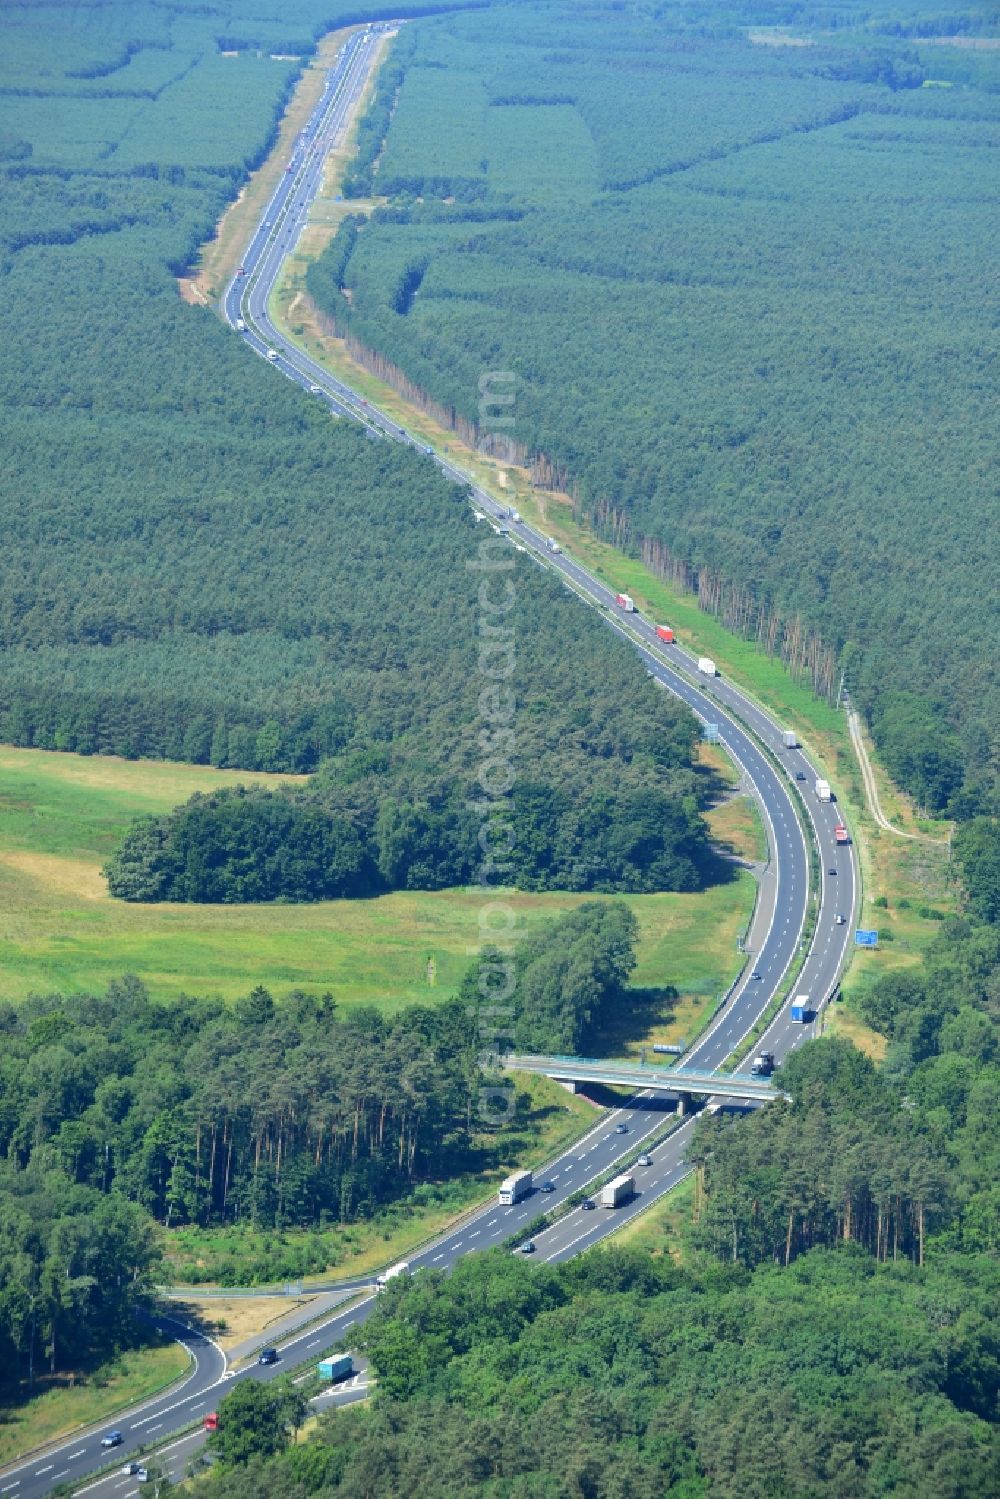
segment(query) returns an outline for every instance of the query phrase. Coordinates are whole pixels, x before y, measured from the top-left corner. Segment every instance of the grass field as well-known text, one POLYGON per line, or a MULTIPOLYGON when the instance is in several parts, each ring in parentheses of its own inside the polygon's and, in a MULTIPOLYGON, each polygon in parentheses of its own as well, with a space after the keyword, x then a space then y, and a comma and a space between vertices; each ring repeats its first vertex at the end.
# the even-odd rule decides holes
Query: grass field
POLYGON ((184 1373, 190 1363, 187 1353, 178 1343, 170 1343, 128 1352, 91 1374, 40 1381, 40 1392, 19 1406, 0 1408, 0 1464, 11 1462, 20 1456, 71 1432, 108 1419, 118 1412, 159 1392, 184 1373))
POLYGON ((635 1218, 615 1234, 611 1242, 616 1247, 645 1251, 656 1257, 667 1255, 679 1260, 683 1258, 683 1231, 690 1221, 694 1194, 694 1178, 689 1176, 646 1212, 635 1218))
MULTIPOLYGON (((295 987, 333 992, 340 1003, 377 1002, 388 1009, 453 993, 469 963, 468 950, 477 940, 482 892, 476 888, 430 893, 397 893, 377 899, 297 905, 233 906, 132 905, 110 899, 99 870, 134 815, 164 811, 197 791, 248 780, 277 782, 280 778, 158 762, 101 759, 0 747, 0 998, 17 1000, 32 992, 100 990, 123 972, 136 972, 158 997, 187 992, 234 998, 261 981, 280 995, 295 987)), ((752 880, 746 876, 700 895, 667 894, 629 897, 642 928, 635 984, 644 989, 673 985, 682 1003, 722 991, 731 976, 736 934, 745 924, 753 896, 752 880)), ((529 930, 587 898, 570 894, 513 894, 507 896, 529 930)))

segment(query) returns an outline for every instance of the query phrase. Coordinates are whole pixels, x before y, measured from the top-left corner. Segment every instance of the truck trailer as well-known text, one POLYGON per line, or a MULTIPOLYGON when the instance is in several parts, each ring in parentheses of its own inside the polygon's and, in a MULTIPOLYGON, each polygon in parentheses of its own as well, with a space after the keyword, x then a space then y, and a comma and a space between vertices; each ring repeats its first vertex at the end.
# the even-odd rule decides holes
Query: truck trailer
POLYGON ((790 1013, 793 1021, 801 1023, 808 1023, 812 1013, 811 1002, 809 996, 804 994, 798 994, 793 1000, 790 1013))
POLYGON ((675 636, 672 628, 664 625, 658 625, 656 628, 656 635, 663 643, 675 643, 675 636))
POLYGON ((783 731, 782 738, 783 746, 788 749, 792 749, 798 747, 798 740, 795 731, 787 729, 783 731))
POLYGON ((625 612, 635 612, 635 605, 633 600, 629 594, 619 593, 616 596, 616 604, 625 612))
POLYGON ((340 1354, 331 1356, 320 1361, 316 1366, 318 1375, 330 1382, 336 1381, 354 1373, 353 1358, 351 1354, 340 1354))
POLYGON ((834 834, 835 840, 838 845, 848 845, 850 842, 850 837, 846 826, 842 823, 838 822, 834 830, 834 834))
POLYGON ((601 1205, 605 1208, 616 1208, 631 1199, 634 1194, 634 1177, 629 1173, 623 1173, 605 1185, 601 1191, 601 1205))
POLYGON ((379 1274, 376 1278, 376 1286, 380 1289, 384 1287, 388 1282, 402 1274, 409 1274, 410 1266, 408 1262, 403 1261, 389 1268, 386 1272, 379 1274))
POLYGON ((706 656, 702 656, 698 658, 697 667, 698 672, 714 678, 717 674, 716 664, 713 659, 706 656))
POLYGON ((532 1170, 522 1170, 512 1174, 501 1183, 498 1196, 499 1206, 511 1206, 515 1204, 528 1194, 532 1189, 532 1170))
POLYGON ((824 802, 830 802, 832 798, 831 788, 829 782, 823 779, 817 779, 815 783, 815 794, 819 801, 824 802))

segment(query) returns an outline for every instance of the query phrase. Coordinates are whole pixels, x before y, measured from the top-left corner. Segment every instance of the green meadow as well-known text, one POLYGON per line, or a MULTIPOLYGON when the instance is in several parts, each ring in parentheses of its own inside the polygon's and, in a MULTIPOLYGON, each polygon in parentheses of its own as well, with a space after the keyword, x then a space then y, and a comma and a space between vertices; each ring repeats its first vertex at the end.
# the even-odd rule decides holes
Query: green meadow
MULTIPOLYGON (((130 905, 109 898, 100 868, 135 815, 162 812, 195 792, 242 781, 277 782, 280 778, 155 761, 130 761, 0 747, 0 998, 15 1001, 33 992, 99 992, 123 971, 139 974, 155 996, 166 998, 183 992, 234 998, 260 982, 280 995, 294 988, 332 992, 341 1004, 375 1002, 389 1010, 454 993, 478 940, 483 893, 477 887, 437 892, 401 892, 370 900, 248 906, 130 905)), ((642 927, 634 985, 652 992, 672 985, 679 998, 648 1007, 650 1034, 662 1035, 664 1019, 704 1006, 705 998, 724 989, 734 972, 736 934, 745 926, 753 898, 753 884, 746 876, 700 895, 670 893, 628 897, 642 927)), ((503 893, 527 931, 582 902, 583 895, 503 893)))

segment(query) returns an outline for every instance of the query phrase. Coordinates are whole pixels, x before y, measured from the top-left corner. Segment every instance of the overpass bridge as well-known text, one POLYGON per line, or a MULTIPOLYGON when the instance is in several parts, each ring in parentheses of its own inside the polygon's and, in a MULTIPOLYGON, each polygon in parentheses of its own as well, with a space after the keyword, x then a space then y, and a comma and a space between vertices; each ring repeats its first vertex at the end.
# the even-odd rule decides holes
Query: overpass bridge
POLYGON ((540 1074, 562 1082, 574 1084, 589 1082, 620 1085, 675 1094, 682 1106, 685 1098, 696 1094, 742 1101, 768 1102, 786 1096, 766 1078, 746 1074, 717 1072, 622 1061, 530 1054, 509 1054, 502 1058, 503 1068, 540 1074))

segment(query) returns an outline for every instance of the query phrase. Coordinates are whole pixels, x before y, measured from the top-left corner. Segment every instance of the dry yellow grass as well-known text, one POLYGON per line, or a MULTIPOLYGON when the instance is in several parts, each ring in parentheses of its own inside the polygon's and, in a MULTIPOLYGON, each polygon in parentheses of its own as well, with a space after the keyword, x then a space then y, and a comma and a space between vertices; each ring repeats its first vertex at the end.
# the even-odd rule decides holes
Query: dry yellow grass
POLYGON ((210 1324, 213 1338, 227 1354, 246 1340, 266 1333, 267 1329, 289 1313, 310 1305, 316 1300, 316 1296, 231 1297, 200 1297, 190 1302, 171 1302, 171 1310, 182 1317, 199 1322, 206 1327, 210 1324))

